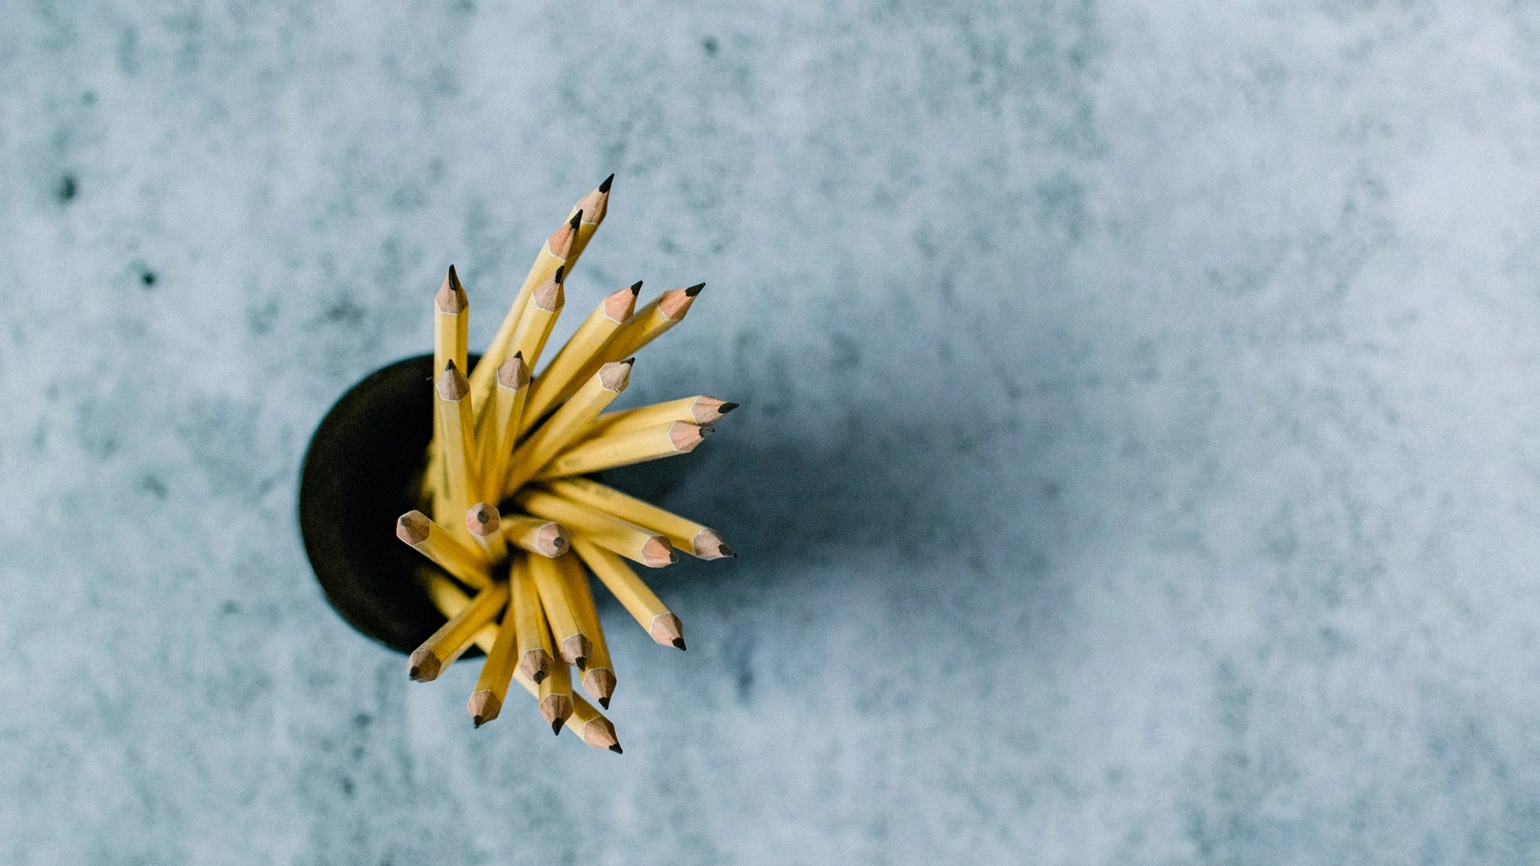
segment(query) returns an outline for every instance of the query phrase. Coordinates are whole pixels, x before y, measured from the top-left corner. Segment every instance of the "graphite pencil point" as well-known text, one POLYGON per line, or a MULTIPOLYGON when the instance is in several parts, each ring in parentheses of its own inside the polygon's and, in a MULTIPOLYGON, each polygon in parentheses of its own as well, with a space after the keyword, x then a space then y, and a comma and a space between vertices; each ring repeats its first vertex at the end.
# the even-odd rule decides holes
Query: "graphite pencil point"
POLYGON ((599 192, 604 193, 608 193, 611 187, 615 175, 612 172, 598 187, 599 192))
POLYGON ((687 288, 684 290, 686 295, 689 297, 694 297, 702 291, 706 283, 703 282, 687 288))
POLYGON ((686 650, 685 642, 681 636, 680 638, 676 638, 672 641, 672 645, 676 647, 682 651, 686 650))
POLYGON ((609 750, 618 754, 623 754, 623 750, 618 742, 609 747, 609 750))

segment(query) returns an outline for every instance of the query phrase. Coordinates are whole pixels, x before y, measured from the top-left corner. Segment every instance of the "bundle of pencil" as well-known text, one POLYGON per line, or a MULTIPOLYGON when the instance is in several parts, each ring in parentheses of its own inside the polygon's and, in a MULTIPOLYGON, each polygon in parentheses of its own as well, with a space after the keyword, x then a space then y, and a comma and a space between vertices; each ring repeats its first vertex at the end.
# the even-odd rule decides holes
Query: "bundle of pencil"
POLYGON ((702 395, 620 411, 606 411, 629 383, 636 353, 684 318, 704 284, 668 291, 637 310, 640 281, 605 296, 561 349, 547 354, 547 340, 565 304, 565 283, 607 211, 612 176, 583 198, 541 248, 498 331, 475 369, 468 371, 468 297, 452 265, 434 298, 434 433, 421 483, 421 509, 400 516, 396 535, 437 566, 420 570, 426 592, 448 620, 409 657, 408 675, 419 683, 435 679, 474 644, 485 650, 485 660, 467 708, 476 728, 499 717, 514 680, 533 695, 538 713, 556 734, 570 727, 590 746, 622 752, 613 724, 582 697, 579 689, 607 710, 618 682, 590 585, 591 573, 659 644, 685 649, 681 622, 638 575, 632 563, 658 569, 678 560, 679 551, 704 560, 735 556, 717 531, 592 480, 591 473, 692 451, 737 404, 702 395), (537 376, 534 368, 545 354, 552 356, 537 376))

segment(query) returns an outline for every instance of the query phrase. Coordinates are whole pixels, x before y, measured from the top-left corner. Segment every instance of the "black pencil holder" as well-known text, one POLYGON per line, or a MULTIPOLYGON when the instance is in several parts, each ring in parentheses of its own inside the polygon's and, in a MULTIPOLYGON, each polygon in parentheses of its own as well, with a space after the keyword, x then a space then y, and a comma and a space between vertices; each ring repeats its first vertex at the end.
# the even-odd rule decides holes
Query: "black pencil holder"
MULTIPOLYGON (((416 494, 432 432, 433 394, 433 355, 427 354, 401 360, 374 372, 349 390, 327 413, 312 436, 301 471, 298 510, 300 528, 308 558, 330 604, 341 617, 361 633, 401 653, 410 653, 445 620, 426 594, 417 576, 421 568, 437 568, 395 536, 395 522, 402 513, 421 506, 416 494)), ((474 647, 466 656, 480 654, 474 647)), ((472 369, 478 356, 469 358, 472 369)))

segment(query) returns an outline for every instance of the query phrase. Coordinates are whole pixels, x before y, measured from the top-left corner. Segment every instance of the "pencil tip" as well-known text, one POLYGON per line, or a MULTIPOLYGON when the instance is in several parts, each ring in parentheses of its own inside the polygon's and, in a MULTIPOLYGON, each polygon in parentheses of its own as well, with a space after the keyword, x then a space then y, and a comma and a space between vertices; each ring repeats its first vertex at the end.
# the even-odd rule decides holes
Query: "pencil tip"
POLYGON ((548 675, 546 671, 540 670, 535 673, 531 678, 538 686, 548 675))
POLYGON ((583 213, 581 209, 579 209, 574 214, 569 223, 569 227, 574 231, 578 229, 581 219, 583 213))
POLYGON ((722 555, 726 557, 732 557, 734 558, 738 555, 726 544, 719 544, 719 550, 722 555))
POLYGON ((553 735, 559 735, 565 720, 561 718, 556 718, 551 724, 553 735))
POLYGON ((621 747, 618 742, 608 748, 609 750, 618 754, 623 754, 623 751, 621 747))
POLYGON ((564 280, 565 265, 558 267, 553 278, 554 282, 558 283, 562 283, 564 280))
POLYGON ((700 283, 693 286, 686 288, 685 291, 686 296, 694 298, 703 290, 705 283, 700 283))
POLYGON ((740 404, 735 402, 726 402, 717 408, 718 413, 724 415, 732 411, 740 406, 740 404))
POLYGON ((587 656, 578 656, 575 660, 576 667, 580 670, 586 669, 587 665, 587 656))
POLYGON ((676 647, 682 651, 686 651, 686 645, 683 637, 673 639, 672 645, 676 647))
POLYGON ((474 729, 479 729, 484 723, 484 718, 481 716, 474 716, 473 719, 473 725, 474 729))
POLYGON ((421 671, 419 666, 414 665, 409 667, 408 673, 410 679, 415 680, 417 679, 421 671))
POLYGON ((634 297, 638 295, 643 284, 643 281, 639 280, 631 286, 631 291, 634 297))
POLYGON ((615 175, 612 172, 598 187, 599 192, 604 193, 608 193, 611 187, 615 175))
POLYGON ((610 703, 610 698, 608 697, 598 698, 598 700, 602 708, 608 710, 610 703))

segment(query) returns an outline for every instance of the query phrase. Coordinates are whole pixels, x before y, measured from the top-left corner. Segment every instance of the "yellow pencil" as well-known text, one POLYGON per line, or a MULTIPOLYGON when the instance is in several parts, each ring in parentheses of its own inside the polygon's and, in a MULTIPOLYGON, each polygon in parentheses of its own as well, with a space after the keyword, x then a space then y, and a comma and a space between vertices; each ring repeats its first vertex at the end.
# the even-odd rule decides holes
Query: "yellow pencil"
POLYGON ((559 267, 552 278, 536 288, 522 314, 511 342, 514 352, 522 356, 531 371, 535 368, 552 329, 564 305, 563 269, 559 267))
POLYGON ((575 696, 572 691, 571 680, 571 670, 565 661, 557 661, 549 674, 539 685, 539 710, 542 716, 552 728, 553 734, 559 734, 563 725, 573 713, 575 696))
POLYGON ((554 663, 554 658, 548 625, 529 569, 527 556, 514 555, 510 563, 510 610, 508 615, 514 617, 519 643, 517 650, 520 670, 538 684, 548 675, 554 663))
MULTIPOLYGON (((579 695, 573 694, 572 699, 572 714, 569 727, 589 746, 621 753, 613 724, 595 708, 579 695)), ((423 573, 424 586, 433 602, 446 617, 453 617, 470 604, 470 600, 461 589, 445 578, 431 573, 423 573)), ((488 623, 477 631, 474 640, 483 651, 490 652, 495 644, 495 628, 488 623)), ((521 670, 516 670, 513 679, 538 700, 540 688, 521 670)))
POLYGON ((579 216, 580 220, 576 236, 567 257, 569 273, 576 263, 607 214, 607 205, 614 174, 611 174, 595 189, 578 201, 569 217, 579 216))
POLYGON ((545 488, 557 496, 604 512, 635 525, 666 536, 675 549, 682 550, 702 559, 712 560, 736 555, 717 531, 587 478, 575 477, 553 480, 545 483, 545 488))
POLYGON ((619 290, 607 296, 582 324, 541 373, 532 385, 527 410, 519 428, 521 432, 537 423, 554 404, 557 396, 569 393, 566 387, 578 377, 618 328, 634 314, 636 297, 643 283, 639 281, 629 288, 619 290))
POLYGON ((581 213, 573 215, 547 239, 532 265, 505 318, 493 338, 471 378, 474 403, 484 411, 490 401, 496 369, 513 353, 512 341, 525 307, 536 288, 552 278, 558 268, 565 266, 581 222, 581 213))
POLYGON ((506 582, 498 582, 479 592, 471 604, 450 619, 409 656, 408 674, 413 681, 426 682, 435 679, 470 646, 477 630, 494 619, 507 603, 508 589, 506 582))
POLYGON ((521 354, 516 353, 499 369, 494 397, 494 409, 483 440, 482 461, 482 495, 489 499, 501 499, 501 485, 513 450, 520 421, 529 392, 529 368, 521 354))
POLYGON ((528 515, 511 514, 503 518, 503 533, 506 541, 527 551, 549 557, 557 557, 567 552, 571 537, 566 529, 557 522, 528 515))
POLYGON ((519 493, 515 500, 519 506, 535 516, 558 521, 572 532, 574 541, 582 539, 652 568, 659 568, 677 561, 677 555, 668 539, 664 536, 633 525, 597 509, 574 502, 538 488, 527 488, 519 493))
POLYGON ((696 396, 637 408, 601 414, 585 435, 585 440, 618 433, 628 432, 677 421, 686 422, 702 426, 712 426, 723 416, 737 408, 738 404, 707 396, 696 396))
POLYGON ((518 644, 515 618, 511 610, 505 610, 492 647, 487 654, 473 693, 468 701, 467 708, 476 729, 498 717, 516 666, 518 644))
POLYGON ((714 428, 677 421, 631 431, 585 440, 561 452, 533 476, 534 481, 591 473, 628 465, 692 452, 714 428))
POLYGON ((568 591, 553 560, 545 557, 531 556, 525 559, 539 595, 540 601, 561 659, 580 668, 584 668, 591 646, 589 638, 584 635, 575 615, 568 591))
POLYGON ((490 562, 499 562, 505 554, 506 544, 501 529, 500 513, 496 507, 484 502, 479 502, 471 507, 466 514, 465 519, 467 530, 490 562))
POLYGON ((573 609, 583 633, 591 639, 591 645, 582 679, 582 688, 607 710, 617 682, 612 662, 584 567, 575 556, 564 556, 555 561, 573 603, 573 609))
POLYGON ((634 572, 620 556, 578 536, 573 543, 574 550, 594 574, 598 577, 657 643, 685 649, 681 622, 634 572))
POLYGON ((625 389, 629 381, 633 359, 604 365, 565 403, 518 446, 511 459, 508 473, 503 482, 503 496, 508 496, 522 486, 573 440, 578 437, 586 426, 625 389))
POLYGON ((447 479, 447 506, 457 519, 452 524, 464 533, 464 527, 459 519, 473 502, 472 491, 479 489, 475 477, 475 454, 472 409, 467 381, 454 361, 450 360, 436 382, 436 395, 442 407, 440 418, 442 424, 443 444, 442 451, 447 479))
POLYGON ((482 552, 467 545, 419 511, 413 510, 399 516, 396 530, 398 538, 424 555, 463 583, 477 589, 483 589, 491 585, 491 565, 482 552))

